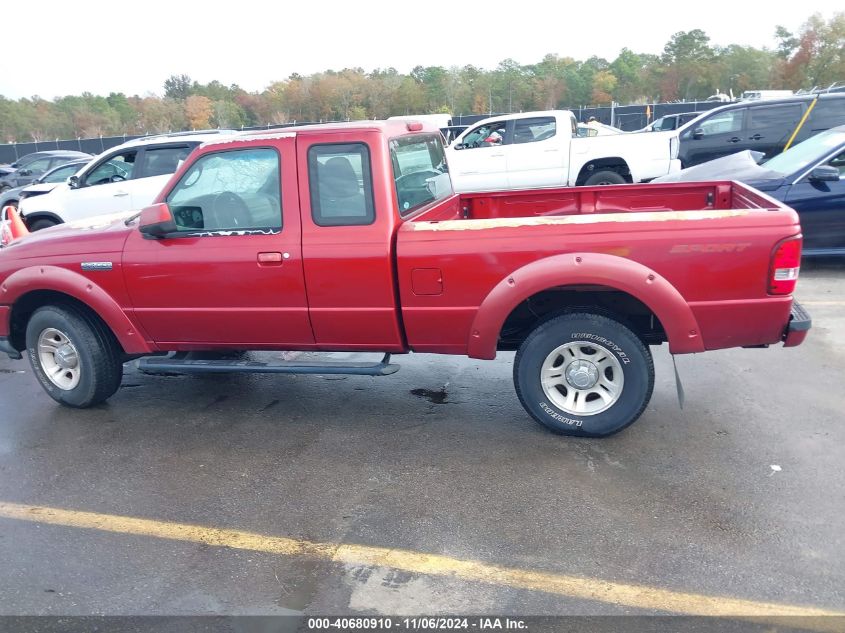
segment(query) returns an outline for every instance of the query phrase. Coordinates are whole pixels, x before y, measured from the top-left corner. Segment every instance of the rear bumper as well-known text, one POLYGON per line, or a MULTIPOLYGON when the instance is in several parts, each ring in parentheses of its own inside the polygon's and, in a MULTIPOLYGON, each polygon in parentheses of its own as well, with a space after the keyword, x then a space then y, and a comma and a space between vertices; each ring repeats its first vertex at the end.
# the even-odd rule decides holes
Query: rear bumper
POLYGON ((811 316, 796 300, 792 305, 789 322, 783 336, 784 347, 792 347, 800 345, 806 337, 812 325, 811 316))

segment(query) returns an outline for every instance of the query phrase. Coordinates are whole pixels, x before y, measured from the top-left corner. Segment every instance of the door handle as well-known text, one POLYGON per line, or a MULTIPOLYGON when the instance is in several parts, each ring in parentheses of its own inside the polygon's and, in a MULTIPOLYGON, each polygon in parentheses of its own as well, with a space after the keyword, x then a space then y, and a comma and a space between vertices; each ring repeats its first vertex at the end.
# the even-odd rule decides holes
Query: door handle
POLYGON ((129 195, 128 192, 123 191, 119 191, 115 193, 114 192, 114 197, 124 197, 128 195, 129 195))
POLYGON ((502 157, 505 155, 503 154, 494 154, 489 156, 493 157, 502 157))
POLYGON ((741 141, 742 140, 738 137, 732 137, 732 138, 727 141, 727 142, 732 143, 737 143, 741 141))
POLYGON ((557 153, 560 151, 557 149, 548 149, 543 151, 545 152, 543 153, 557 153))
POLYGON ((280 266, 283 264, 284 260, 289 258, 290 254, 286 252, 285 253, 275 252, 259 252, 257 255, 257 261, 260 266, 280 266))
POLYGON ((749 140, 755 140, 755 141, 763 139, 764 137, 759 134, 755 134, 754 136, 749 137, 749 140))

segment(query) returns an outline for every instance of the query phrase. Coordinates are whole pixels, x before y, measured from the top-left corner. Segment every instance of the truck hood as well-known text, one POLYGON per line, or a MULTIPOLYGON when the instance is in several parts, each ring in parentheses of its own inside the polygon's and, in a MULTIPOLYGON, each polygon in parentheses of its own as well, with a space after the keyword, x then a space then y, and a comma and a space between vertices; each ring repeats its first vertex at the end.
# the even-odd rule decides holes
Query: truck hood
POLYGON ((35 258, 80 254, 120 251, 131 230, 135 230, 134 226, 126 227, 125 220, 134 214, 124 211, 123 213, 98 216, 44 229, 15 240, 0 252, 0 257, 35 258))

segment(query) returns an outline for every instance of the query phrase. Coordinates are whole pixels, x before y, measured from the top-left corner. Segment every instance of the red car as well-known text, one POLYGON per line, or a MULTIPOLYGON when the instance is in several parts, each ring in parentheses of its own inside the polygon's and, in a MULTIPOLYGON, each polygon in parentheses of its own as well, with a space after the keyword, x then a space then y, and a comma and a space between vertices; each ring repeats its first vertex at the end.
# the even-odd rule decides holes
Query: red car
POLYGON ((557 433, 604 437, 637 420, 652 395, 654 372, 649 346, 666 342, 674 355, 739 346, 798 345, 805 337, 811 320, 793 300, 801 249, 801 232, 796 212, 761 194, 732 182, 610 186, 454 195, 438 131, 403 121, 311 126, 285 132, 246 134, 208 142, 196 149, 149 208, 121 221, 57 226, 20 239, 0 253, 0 348, 14 358, 26 353, 41 384, 52 398, 72 407, 87 407, 107 399, 119 388, 124 361, 141 357, 142 367, 171 371, 387 374, 396 370, 388 355, 418 352, 493 359, 499 350, 517 350, 513 379, 521 402, 534 418, 557 433), (164 357, 163 353, 199 351, 255 350, 378 351, 387 355, 381 364, 280 362, 164 357))

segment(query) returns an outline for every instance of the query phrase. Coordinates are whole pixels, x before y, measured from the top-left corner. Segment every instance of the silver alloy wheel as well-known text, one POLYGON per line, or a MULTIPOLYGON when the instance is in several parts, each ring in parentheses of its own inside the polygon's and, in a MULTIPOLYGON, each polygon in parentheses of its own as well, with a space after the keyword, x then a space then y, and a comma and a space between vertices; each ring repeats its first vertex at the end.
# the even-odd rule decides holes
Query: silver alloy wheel
POLYGON ((38 338, 37 347, 38 356, 41 367, 48 379, 57 387, 66 391, 74 389, 79 383, 81 375, 79 355, 75 347, 66 334, 54 328, 47 328, 41 332, 38 338))
POLYGON ((620 362, 610 350, 593 342, 577 341, 559 346, 547 356, 541 368, 541 382, 544 393, 556 407, 570 414, 581 416, 595 415, 604 411, 616 403, 623 391, 624 377, 620 362))

